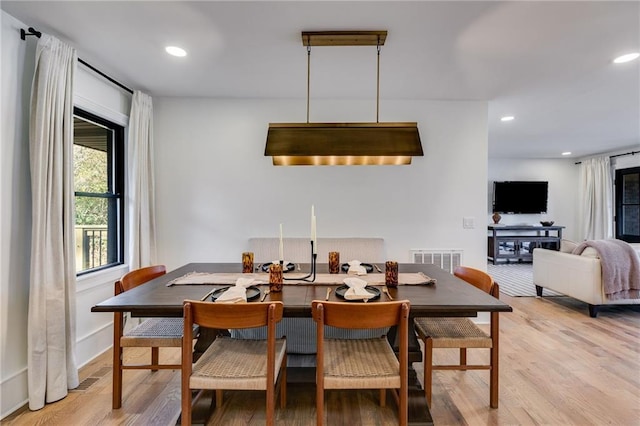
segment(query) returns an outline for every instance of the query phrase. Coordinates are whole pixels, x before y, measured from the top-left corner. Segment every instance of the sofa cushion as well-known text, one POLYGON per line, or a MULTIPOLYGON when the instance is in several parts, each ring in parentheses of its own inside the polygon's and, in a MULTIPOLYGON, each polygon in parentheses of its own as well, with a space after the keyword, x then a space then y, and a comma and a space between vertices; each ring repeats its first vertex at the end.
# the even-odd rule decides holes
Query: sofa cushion
POLYGON ((578 244, 578 243, 571 240, 563 239, 561 239, 560 246, 560 252, 567 253, 573 253, 573 251, 577 248, 578 244))

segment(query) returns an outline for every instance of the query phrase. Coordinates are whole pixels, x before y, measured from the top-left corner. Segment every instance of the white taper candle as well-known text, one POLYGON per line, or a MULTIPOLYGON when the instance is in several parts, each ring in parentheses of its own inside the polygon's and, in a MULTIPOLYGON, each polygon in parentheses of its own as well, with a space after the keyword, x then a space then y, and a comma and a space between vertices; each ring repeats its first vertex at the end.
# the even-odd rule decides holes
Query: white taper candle
POLYGON ((283 249, 283 226, 284 225, 280 224, 280 232, 279 251, 279 260, 282 262, 284 260, 283 249))

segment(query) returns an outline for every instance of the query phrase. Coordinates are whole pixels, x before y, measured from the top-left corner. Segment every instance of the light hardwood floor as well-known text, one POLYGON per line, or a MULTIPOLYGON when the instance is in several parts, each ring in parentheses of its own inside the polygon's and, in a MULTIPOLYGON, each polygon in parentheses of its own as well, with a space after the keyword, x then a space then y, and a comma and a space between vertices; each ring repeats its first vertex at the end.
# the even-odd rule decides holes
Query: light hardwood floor
MULTIPOLYGON (((640 306, 603 308, 597 319, 588 317, 586 305, 573 299, 562 297, 534 298, 530 297, 514 298, 502 296, 503 300, 513 306, 515 312, 501 314, 500 381, 500 409, 489 409, 488 373, 480 371, 435 371, 432 415, 436 425, 640 425, 640 306)), ((85 390, 71 391, 68 397, 37 412, 24 410, 8 417, 1 424, 20 425, 164 425, 175 424, 180 412, 179 373, 170 371, 125 371, 123 409, 111 411, 111 360, 108 352, 80 370, 82 380, 95 381, 85 390)), ((379 425, 396 424, 395 403, 388 398, 387 408, 377 407, 376 393, 355 391, 328 391, 327 396, 327 423, 333 425, 379 425)), ((229 393, 222 409, 211 416, 208 425, 229 425, 264 424, 264 398, 262 393, 229 393)), ((314 393, 312 387, 291 384, 288 389, 288 405, 286 410, 277 412, 277 423, 283 425, 315 425, 314 393)), ((456 360, 457 350, 439 350, 436 355, 438 361, 456 360)), ((486 351, 470 351, 470 361, 477 356, 488 356, 486 351)), ((127 355, 134 358, 143 352, 135 349, 127 355)), ((164 354, 177 358, 179 352, 170 350, 164 354)))

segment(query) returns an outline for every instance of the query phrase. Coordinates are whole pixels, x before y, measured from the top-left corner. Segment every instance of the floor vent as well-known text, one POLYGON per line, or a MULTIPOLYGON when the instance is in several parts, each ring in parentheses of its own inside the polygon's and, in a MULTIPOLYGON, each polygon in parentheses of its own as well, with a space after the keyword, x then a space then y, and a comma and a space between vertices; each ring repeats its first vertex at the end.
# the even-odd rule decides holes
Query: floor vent
POLYGON ((463 250, 459 249, 414 249, 410 251, 413 263, 434 264, 449 272, 453 272, 456 267, 461 265, 463 261, 463 250))
POLYGON ((91 386, 99 380, 99 378, 92 377, 84 379, 77 388, 73 389, 73 391, 85 391, 91 386))

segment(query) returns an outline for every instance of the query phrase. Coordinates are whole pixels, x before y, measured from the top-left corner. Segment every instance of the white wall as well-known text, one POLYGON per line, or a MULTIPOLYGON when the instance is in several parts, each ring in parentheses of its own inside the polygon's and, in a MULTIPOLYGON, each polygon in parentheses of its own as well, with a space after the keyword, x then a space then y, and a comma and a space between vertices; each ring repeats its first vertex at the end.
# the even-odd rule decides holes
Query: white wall
POLYGON ((1 202, 0 215, 0 360, 0 400, 2 417, 23 404, 27 393, 26 368, 26 355, 27 339, 26 326, 29 286, 30 240, 30 223, 31 210, 28 141, 28 107, 34 63, 35 41, 22 42, 18 32, 24 25, 2 11, 1 32, 1 89, 0 198, 1 202))
MULTIPOLYGON (((411 166, 375 166, 275 167, 263 153, 269 122, 301 122, 305 120, 305 100, 221 100, 189 98, 161 98, 154 100, 158 241, 159 260, 171 268, 190 262, 205 261, 239 261, 250 237, 276 237, 282 222, 286 237, 303 237, 309 235, 311 204, 315 205, 319 237, 383 237, 385 241, 388 259, 409 262, 409 250, 415 248, 462 248, 465 252, 465 263, 486 269, 487 129, 487 105, 483 102, 395 101, 381 100, 381 121, 418 121, 425 157, 414 158, 411 166), (475 217, 476 229, 462 229, 464 216, 475 217)), ((314 121, 371 121, 371 101, 339 101, 321 100, 312 105, 314 121)), ((326 261, 327 253, 319 253, 319 261, 326 261)))
POLYGON ((491 217, 493 181, 526 180, 549 182, 548 195, 548 214, 502 214, 500 222, 508 225, 523 224, 534 224, 539 225, 539 220, 553 220, 555 224, 566 227, 563 231, 563 237, 569 239, 575 239, 578 214, 577 208, 578 174, 579 168, 573 159, 519 159, 489 158, 488 165, 488 180, 487 184, 488 192, 486 216, 487 223, 493 223, 491 217))
MULTIPOLYGON (((0 242, 0 419, 27 403, 27 315, 28 309, 31 219, 28 124, 31 83, 35 61, 36 38, 31 37, 24 41, 19 38, 19 30, 28 26, 2 11, 1 37, 2 41, 1 108, 0 183, 1 187, 0 230, 2 236, 0 242)), ((113 295, 113 283, 127 270, 125 266, 79 278, 77 285, 77 360, 81 366, 110 347, 112 343, 112 315, 91 313, 89 307, 113 295)), ((74 101, 76 105, 123 125, 127 125, 130 101, 130 96, 79 66, 76 75, 74 90, 74 101)))

